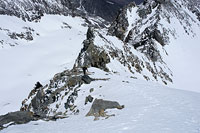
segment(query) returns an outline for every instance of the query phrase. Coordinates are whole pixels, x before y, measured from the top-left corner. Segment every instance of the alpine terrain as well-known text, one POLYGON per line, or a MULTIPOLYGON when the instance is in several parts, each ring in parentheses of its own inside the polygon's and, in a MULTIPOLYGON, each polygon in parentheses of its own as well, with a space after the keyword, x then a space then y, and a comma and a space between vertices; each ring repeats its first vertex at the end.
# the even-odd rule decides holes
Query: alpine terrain
POLYGON ((48 132, 92 132, 114 132, 163 133, 200 133, 200 90, 199 86, 200 80, 199 76, 200 72, 199 52, 200 48, 200 0, 146 0, 142 1, 126 0, 0 0, 0 81, 1 85, 0 90, 0 132, 5 133, 48 132))

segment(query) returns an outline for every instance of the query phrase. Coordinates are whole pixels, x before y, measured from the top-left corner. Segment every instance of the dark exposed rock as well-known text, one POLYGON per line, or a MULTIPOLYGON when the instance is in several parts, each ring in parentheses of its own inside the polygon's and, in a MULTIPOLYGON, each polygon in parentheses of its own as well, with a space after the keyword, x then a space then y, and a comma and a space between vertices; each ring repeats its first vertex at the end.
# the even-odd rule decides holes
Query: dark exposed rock
POLYGON ((94 32, 92 28, 89 28, 87 34, 87 38, 83 43, 83 48, 82 48, 77 60, 74 66, 74 68, 89 67, 94 67, 99 68, 105 71, 108 71, 108 68, 105 66, 110 62, 110 58, 103 48, 97 47, 99 46, 94 45, 94 40, 93 42, 94 36, 94 32))
POLYGON ((41 88, 37 93, 35 97, 31 100, 31 104, 34 112, 35 114, 42 118, 46 117, 47 112, 48 110, 47 111, 47 106, 48 106, 46 102, 45 104, 45 94, 41 88))
POLYGON ((34 120, 36 120, 36 119, 33 114, 32 112, 26 111, 19 111, 15 112, 12 112, 5 115, 0 116, 0 130, 10 125, 17 124, 24 124, 34 120))
POLYGON ((116 15, 119 9, 123 7, 125 5, 131 2, 132 0, 103 0, 54 0, 50 1, 46 0, 18 0, 14 2, 12 1, 5 0, 0 2, 0 14, 7 15, 15 16, 21 18, 26 21, 26 20, 31 21, 39 21, 44 14, 50 14, 69 15, 69 14, 73 16, 83 16, 83 17, 88 15, 93 16, 99 16, 103 18, 108 21, 112 21, 113 19, 116 15))
POLYGON ((151 6, 146 7, 148 8, 142 8, 138 10, 138 14, 141 18, 145 18, 146 16, 152 12, 152 10, 151 6))
MULTIPOLYGON (((65 113, 69 111, 75 113, 73 114, 77 113, 78 108, 77 110, 75 103, 75 101, 78 96, 79 87, 83 84, 83 83, 88 84, 97 79, 91 79, 88 75, 82 75, 82 70, 81 72, 79 68, 75 69, 77 70, 73 69, 71 71, 67 70, 61 73, 56 74, 53 79, 52 79, 48 85, 41 87, 38 85, 41 88, 34 88, 29 95, 28 99, 25 99, 22 103, 22 105, 21 110, 26 111, 32 111, 37 117, 41 119, 43 118, 48 119, 52 117, 58 113, 57 111, 59 108, 63 108, 67 111, 65 112, 61 112, 63 113, 61 116, 65 117, 65 113), (56 104, 55 108, 52 108, 49 106, 53 104, 56 104), (65 96, 66 102, 62 102, 65 96), (27 102, 30 101, 31 103, 27 102), (63 83, 62 84, 62 85, 59 84, 63 83), (48 114, 52 113, 51 114, 51 115, 48 114), (60 104, 63 103, 62 105, 60 104)), ((91 99, 89 96, 89 101, 91 101, 91 99)))
POLYGON ((91 94, 94 90, 94 88, 91 88, 90 91, 91 94))
POLYGON ((40 88, 44 86, 39 82, 38 81, 35 85, 35 89, 39 89, 40 88))
POLYGON ((89 101, 91 103, 92 102, 94 98, 90 95, 86 97, 85 102, 85 106, 89 101))
POLYGON ((72 76, 72 77, 68 79, 67 84, 67 85, 70 89, 72 86, 72 88, 76 86, 76 85, 80 86, 82 83, 82 78, 79 76, 72 76))
POLYGON ((119 38, 120 40, 124 40, 125 35, 124 35, 127 30, 128 26, 129 26, 127 18, 127 10, 128 10, 136 6, 137 5, 133 2, 131 3, 123 8, 124 9, 120 10, 116 18, 109 28, 108 33, 109 34, 113 36, 115 36, 119 38))
MULTIPOLYGON (((103 18, 108 21, 113 21, 113 20, 116 16, 119 10, 120 9, 126 5, 133 1, 134 0, 83 0, 83 2, 82 3, 86 11, 97 16, 99 16, 103 18)), ((140 3, 139 1, 136 2, 140 3)))
POLYGON ((95 36, 94 34, 94 30, 93 27, 89 27, 87 33, 87 40, 93 40, 95 36))
POLYGON ((84 81, 85 84, 89 84, 93 81, 95 80, 91 78, 87 75, 85 75, 81 77, 82 81, 84 81))
POLYGON ((23 39, 28 41, 32 41, 34 39, 33 36, 35 35, 39 35, 36 33, 35 32, 32 28, 28 27, 23 27, 23 31, 24 29, 25 31, 20 33, 14 32, 9 31, 8 29, 4 29, 4 31, 6 31, 8 36, 12 39, 19 40, 19 39, 23 39))

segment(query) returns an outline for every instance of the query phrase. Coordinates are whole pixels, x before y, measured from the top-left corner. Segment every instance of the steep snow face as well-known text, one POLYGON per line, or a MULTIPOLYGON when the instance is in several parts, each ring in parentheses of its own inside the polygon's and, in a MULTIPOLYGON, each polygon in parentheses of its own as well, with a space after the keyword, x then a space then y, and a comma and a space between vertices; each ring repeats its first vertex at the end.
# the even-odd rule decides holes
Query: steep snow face
POLYGON ((182 0, 178 1, 168 0, 151 0, 143 2, 143 5, 138 6, 132 5, 126 7, 119 16, 124 16, 124 19, 117 19, 111 26, 109 30, 110 34, 117 36, 131 47, 144 54, 147 58, 153 62, 159 62, 162 64, 166 64, 172 72, 170 75, 173 80, 174 87, 186 89, 190 86, 190 90, 200 91, 198 86, 199 80, 198 76, 200 72, 198 68, 199 67, 198 58, 200 56, 198 51, 199 47, 198 42, 200 41, 198 37, 200 34, 200 27, 198 1, 186 1, 182 0), (120 23, 128 23, 122 27, 120 23), (120 35, 115 33, 121 33, 120 35))
POLYGON ((198 133, 200 130, 200 104, 199 102, 200 98, 200 94, 192 92, 173 89, 156 84, 155 83, 132 79, 128 73, 117 74, 110 74, 95 68, 90 68, 89 71, 91 78, 111 78, 107 81, 95 81, 88 85, 84 85, 80 88, 79 95, 76 101, 77 106, 80 110, 79 114, 73 116, 69 114, 69 118, 64 119, 55 121, 51 121, 47 122, 41 120, 22 125, 14 125, 8 128, 1 131, 3 133, 13 133, 17 132, 24 133, 28 132, 32 133, 37 132, 51 133, 58 132, 64 133, 65 132, 71 132, 75 133, 82 132, 92 133, 95 132, 99 133, 104 132, 125 132, 132 133, 130 132, 147 133, 163 132, 182 133, 198 133), (95 117, 84 117, 88 112, 90 108, 92 103, 85 104, 85 97, 89 95, 95 98, 100 98, 108 100, 116 100, 121 104, 125 105, 125 108, 121 110, 113 109, 115 110, 106 110, 109 115, 113 114, 116 115, 108 118, 109 119, 101 118, 97 121, 93 121, 95 117), (95 90, 90 93, 91 87, 95 90))

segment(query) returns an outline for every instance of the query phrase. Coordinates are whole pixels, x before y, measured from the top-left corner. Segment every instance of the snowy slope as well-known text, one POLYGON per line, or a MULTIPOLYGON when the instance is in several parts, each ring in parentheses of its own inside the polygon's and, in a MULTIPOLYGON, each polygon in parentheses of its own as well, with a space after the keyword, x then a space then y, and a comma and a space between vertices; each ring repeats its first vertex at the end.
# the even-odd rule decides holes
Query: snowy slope
POLYGON ((166 72, 172 79, 173 83, 172 87, 195 91, 200 91, 198 85, 200 81, 198 77, 200 73, 199 69, 199 59, 200 55, 198 51, 200 48, 199 44, 200 40, 199 36, 200 34, 200 22, 198 18, 199 8, 198 9, 199 1, 188 1, 182 0, 178 1, 168 0, 147 0, 143 5, 137 6, 133 4, 126 7, 121 13, 114 23, 110 27, 109 31, 112 35, 116 36, 122 40, 130 46, 144 54, 150 60, 156 63, 159 62, 162 64, 166 64, 172 73, 166 72))
POLYGON ((68 118, 54 122, 47 122, 41 121, 31 122, 25 125, 18 125, 2 130, 2 132, 65 132, 69 131, 74 132, 116 132, 171 132, 175 133, 184 132, 200 133, 200 108, 199 104, 200 94, 193 92, 178 90, 176 89, 181 89, 200 92, 198 85, 199 81, 198 75, 200 75, 198 57, 199 59, 198 45, 200 32, 199 28, 200 24, 196 15, 189 10, 179 7, 180 5, 185 7, 189 4, 178 3, 174 0, 174 7, 177 7, 178 11, 174 10, 170 4, 161 4, 155 5, 149 0, 146 5, 135 6, 134 4, 130 5, 125 12, 125 18, 119 18, 125 21, 125 30, 120 27, 114 27, 120 29, 124 35, 122 41, 116 37, 108 35, 106 28, 101 28, 97 25, 102 21, 92 18, 87 18, 53 15, 46 15, 37 22, 26 22, 16 17, 12 16, 0 15, 0 21, 0 58, 1 63, 0 70, 0 79, 1 83, 0 94, 0 115, 10 112, 18 110, 25 105, 30 105, 29 111, 34 111, 30 103, 37 92, 30 97, 28 97, 36 82, 39 81, 46 87, 43 88, 45 95, 50 97, 46 91, 58 92, 56 95, 57 99, 52 103, 48 104, 48 112, 47 116, 53 116, 60 112, 68 118), (94 122, 92 117, 84 117, 91 107, 91 103, 84 105, 85 99, 88 95, 98 98, 117 101, 126 107, 122 110, 108 110, 108 114, 115 114, 115 117, 111 117, 107 119, 101 118, 101 120, 94 122), (75 86, 71 87, 67 86, 71 78, 82 76, 82 71, 79 62, 86 62, 87 54, 95 57, 94 64, 89 64, 89 76, 95 79, 107 79, 93 81, 87 85, 83 83, 79 86, 75 86), (72 97, 74 101, 73 105, 78 113, 71 111, 65 107, 66 102, 76 91, 79 96, 72 97), (94 37, 88 39, 86 34, 89 26, 95 27, 94 32, 94 37), (91 51, 84 51, 86 45, 88 41, 91 49, 103 56, 93 55, 91 51), (77 73, 71 73, 74 67, 79 67, 77 73), (154 82, 171 86, 171 88, 157 84, 154 82), (145 39, 145 47, 140 46, 145 39), (94 92, 89 93, 91 88, 94 88, 94 92), (152 7, 151 12, 145 12, 152 7), (137 13, 145 11, 143 15, 137 13), (26 98, 25 103, 21 102, 26 98), (178 13, 182 13, 184 17, 178 13), (104 60, 108 58, 108 62, 104 60), (161 33, 162 38, 159 38, 161 33))
MULTIPOLYGON (((73 66, 83 45, 82 43, 85 39, 88 26, 84 19, 78 17, 51 15, 46 15, 38 22, 25 22, 19 18, 2 15, 1 20, 2 35, 0 37, 4 42, 0 51, 1 68, 0 70, 2 85, 0 96, 3 98, 0 102, 1 107, 0 114, 4 114, 9 111, 14 111, 20 108, 22 100, 24 100, 35 84, 38 80, 44 84, 48 84, 50 79, 57 73, 67 69, 71 69, 73 66), (28 40, 18 37, 12 40, 9 36, 9 32, 24 33, 24 26, 33 30, 32 40, 28 40), (19 44, 17 45, 8 45, 10 44, 19 44)), ((128 47, 123 45, 123 42, 114 37, 106 35, 107 32, 105 28, 101 30, 97 29, 95 31, 95 38, 94 42, 96 46, 100 47, 110 54, 111 62, 107 66, 111 72, 115 73, 115 72, 119 73, 123 71, 127 72, 140 79, 145 79, 145 75, 152 75, 151 71, 145 68, 144 71, 140 72, 140 66, 138 69, 137 64, 141 64, 147 60, 143 55, 133 49, 134 55, 130 51, 130 56, 127 52, 128 47), (113 52, 116 54, 112 57, 113 52)), ((90 20, 93 25, 98 25, 96 21, 90 20)), ((158 72, 157 75, 163 75, 158 72)), ((160 84, 161 82, 166 79, 161 79, 160 84)))
MULTIPOLYGON (((36 38, 30 42, 25 41, 17 40, 21 45, 14 47, 0 50, 0 59, 1 63, 0 72, 1 85, 0 94, 1 99, 0 104, 0 114, 4 114, 9 111, 14 111, 19 109, 21 105, 22 100, 27 96, 31 89, 37 81, 46 82, 51 78, 52 78, 54 74, 64 70, 65 68, 71 69, 78 54, 82 46, 82 42, 85 38, 85 34, 88 29, 81 24, 85 24, 84 20, 79 18, 66 17, 62 16, 48 16, 43 17, 40 23, 28 22, 26 23, 19 19, 15 17, 4 16, 0 16, 3 20, 8 22, 6 23, 1 23, 1 27, 6 26, 10 29, 16 31, 20 30, 22 26, 27 26, 32 28, 41 35, 36 38), (64 27, 69 27, 62 23, 67 23, 71 28, 61 28, 64 27)), ((12 42, 12 39, 7 40, 12 42)))
POLYGON ((109 73, 106 73, 95 68, 90 68, 88 72, 93 73, 91 77, 111 78, 109 81, 95 81, 88 85, 83 85, 80 89, 79 96, 76 102, 80 110, 79 115, 68 115, 70 117, 62 120, 52 121, 48 122, 42 121, 31 122, 25 125, 12 126, 0 132, 5 133, 45 132, 57 132, 61 133, 68 132, 86 132, 90 133, 95 132, 107 132, 105 133, 114 132, 120 132, 153 133, 158 133, 162 132, 173 133, 198 133, 200 130, 200 104, 199 102, 200 98, 200 94, 192 92, 173 89, 169 88, 150 82, 132 79, 127 73, 123 73, 118 75, 114 75, 109 73), (124 104, 125 108, 121 110, 113 109, 115 110, 107 110, 109 114, 114 114, 116 115, 107 119, 103 118, 97 121, 93 121, 94 117, 85 117, 90 108, 91 104, 84 105, 84 97, 90 95, 91 95, 95 98, 101 98, 109 100, 117 100, 120 104, 124 104), (90 88, 94 88, 94 92, 91 93, 89 92, 90 88))

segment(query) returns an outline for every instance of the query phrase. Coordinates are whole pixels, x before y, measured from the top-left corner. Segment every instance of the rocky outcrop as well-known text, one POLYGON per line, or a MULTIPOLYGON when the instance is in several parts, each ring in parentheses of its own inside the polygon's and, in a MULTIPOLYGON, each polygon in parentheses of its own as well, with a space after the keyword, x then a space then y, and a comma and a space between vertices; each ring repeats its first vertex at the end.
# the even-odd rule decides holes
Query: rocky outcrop
POLYGON ((164 84, 172 83, 172 71, 167 66, 165 56, 160 56, 163 55, 169 56, 164 47, 170 43, 170 37, 176 39, 176 29, 171 28, 172 18, 176 18, 177 22, 182 26, 186 34, 196 36, 192 28, 192 23, 196 23, 197 19, 192 16, 188 14, 188 10, 184 10, 183 6, 184 7, 193 13, 198 16, 199 9, 199 5, 198 1, 194 1, 190 0, 188 1, 182 0, 178 1, 164 0, 145 0, 142 5, 135 6, 131 4, 123 9, 119 14, 115 21, 111 25, 108 30, 108 34, 117 37, 125 43, 123 47, 125 52, 123 55, 119 54, 119 50, 116 52, 112 52, 115 57, 119 59, 120 62, 129 68, 132 73, 136 72, 142 74, 145 70, 149 71, 152 77, 147 76, 148 75, 143 74, 143 77, 147 80, 151 80, 153 76, 156 81, 161 80, 164 84), (146 57, 139 57, 135 54, 135 50, 140 53, 146 57))
POLYGON ((85 100, 85 106, 89 101, 91 103, 92 102, 94 98, 90 95, 86 97, 85 100))
POLYGON ((91 16, 99 16, 104 19, 111 22, 116 15, 119 9, 123 7, 125 5, 131 2, 133 0, 126 0, 122 1, 110 0, 111 1, 104 0, 98 1, 100 0, 50 0, 52 1, 44 0, 15 0, 13 1, 5 0, 0 2, 0 14, 14 16, 21 18, 26 21, 26 20, 31 21, 36 21, 40 20, 43 15, 46 14, 53 14, 78 16, 82 16, 84 17, 88 15, 91 16))
MULTIPOLYGON (((93 28, 89 27, 86 37, 88 38, 84 41, 84 46, 79 55, 73 69, 71 70, 66 70, 62 72, 55 75, 53 79, 50 80, 50 83, 44 86, 37 82, 34 88, 30 93, 27 99, 25 99, 22 103, 21 111, 28 111, 32 112, 36 115, 41 119, 45 118, 48 119, 53 117, 53 118, 57 117, 58 112, 60 117, 61 116, 65 118, 68 113, 76 114, 80 111, 79 110, 75 104, 75 100, 77 99, 79 90, 82 84, 89 84, 93 81, 102 80, 104 81, 109 79, 94 79, 92 78, 88 75, 84 73, 82 68, 83 66, 87 68, 92 67, 96 67, 101 69, 106 70, 106 65, 109 61, 109 57, 102 49, 98 47, 93 44, 94 38, 95 36, 93 32, 93 28), (64 110, 60 112, 59 110, 64 110)), ((92 97, 88 97, 88 101, 92 102, 91 101, 92 97)))
MULTIPOLYGON (((50 83, 45 86, 38 88, 34 88, 29 95, 27 99, 25 99, 22 103, 21 111, 30 111, 32 112, 40 118, 48 118, 57 115, 57 109, 59 108, 63 108, 67 112, 68 110, 74 112, 78 111, 75 108, 74 102, 76 98, 78 95, 78 89, 81 85, 85 83, 89 83, 88 79, 92 80, 90 82, 94 80, 88 76, 87 77, 87 78, 84 77, 83 72, 78 69, 77 70, 73 70, 69 71, 67 70, 61 73, 56 74, 52 80, 51 79, 50 83), (54 108, 50 108, 51 103, 56 105, 56 107, 54 108), (61 105, 62 99, 66 99, 66 101, 61 105)), ((65 116, 65 112, 61 112, 61 116, 65 116)))
POLYGON ((83 6, 86 11, 97 16, 99 16, 103 18, 108 21, 111 21, 112 22, 116 16, 119 10, 119 9, 133 1, 134 0, 122 0, 124 1, 120 0, 83 0, 82 3, 83 6))
POLYGON ((109 101, 101 99, 95 99, 93 103, 89 112, 88 112, 86 116, 94 116, 96 121, 98 118, 99 117, 104 117, 108 116, 104 111, 107 109, 115 109, 113 108, 122 109, 124 108, 124 105, 120 105, 118 102, 114 101, 109 101))
POLYGON ((11 125, 20 124, 24 124, 37 119, 32 112, 26 111, 19 111, 15 112, 12 112, 5 115, 0 116, 0 130, 7 127, 11 125))
POLYGON ((104 49, 99 47, 94 44, 94 37, 95 37, 94 33, 94 29, 90 27, 87 32, 87 38, 83 43, 83 48, 82 48, 80 53, 75 63, 74 68, 87 67, 94 67, 99 68, 105 71, 109 71, 107 67, 105 66, 110 62, 110 58, 108 54, 104 49))
POLYGON ((128 10, 136 6, 137 5, 133 2, 131 3, 123 8, 123 9, 120 10, 116 18, 113 22, 109 28, 108 33, 110 35, 118 37, 121 40, 123 40, 125 36, 125 32, 126 32, 129 25, 127 18, 127 10, 128 10))

